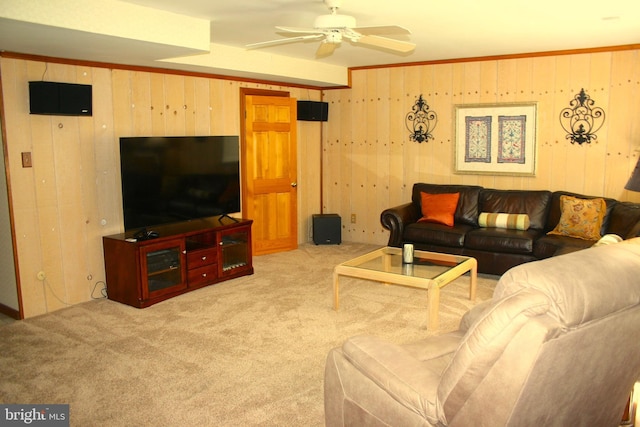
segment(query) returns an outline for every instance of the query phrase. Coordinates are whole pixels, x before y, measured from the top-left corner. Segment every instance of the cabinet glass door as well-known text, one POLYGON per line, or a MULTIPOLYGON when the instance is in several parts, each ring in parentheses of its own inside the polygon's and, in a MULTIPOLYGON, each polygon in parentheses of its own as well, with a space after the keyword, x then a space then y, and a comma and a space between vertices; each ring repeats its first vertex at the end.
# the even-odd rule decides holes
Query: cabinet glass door
POLYGON ((233 231, 221 233, 220 248, 221 246, 220 257, 221 275, 228 275, 236 273, 240 269, 246 269, 250 264, 250 248, 249 233, 244 230, 233 231))
POLYGON ((184 253, 184 241, 173 241, 161 244, 153 245, 149 245, 141 248, 141 256, 143 296, 148 298, 165 294, 186 288, 184 253))

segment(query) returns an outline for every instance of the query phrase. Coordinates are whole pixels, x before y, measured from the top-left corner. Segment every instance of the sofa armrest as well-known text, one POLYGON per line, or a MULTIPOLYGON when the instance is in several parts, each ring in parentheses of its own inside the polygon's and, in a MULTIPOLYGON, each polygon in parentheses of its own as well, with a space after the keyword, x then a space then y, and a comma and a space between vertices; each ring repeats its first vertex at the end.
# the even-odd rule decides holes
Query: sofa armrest
POLYGON ((381 214, 380 220, 383 226, 390 231, 388 246, 400 247, 402 243, 404 230, 407 224, 413 223, 417 222, 420 213, 418 207, 414 204, 410 202, 402 205, 386 209, 381 214))
POLYGON ((485 301, 478 304, 473 307, 464 314, 460 322, 459 331, 466 332, 469 328, 492 304, 492 299, 485 301))
POLYGON ((617 202, 613 208, 609 218, 607 230, 605 234, 614 234, 618 235, 624 239, 628 239, 639 236, 640 230, 640 204, 629 202, 617 202))

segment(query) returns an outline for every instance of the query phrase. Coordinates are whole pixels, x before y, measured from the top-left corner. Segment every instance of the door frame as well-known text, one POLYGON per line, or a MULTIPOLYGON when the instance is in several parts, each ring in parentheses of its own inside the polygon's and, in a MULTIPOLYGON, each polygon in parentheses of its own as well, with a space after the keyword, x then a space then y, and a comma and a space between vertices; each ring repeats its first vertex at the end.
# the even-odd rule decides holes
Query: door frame
POLYGON ((15 220, 12 196, 7 141, 3 96, 2 95, 2 85, 0 81, 0 147, 3 153, 4 171, 6 182, 6 186, 9 220, 12 248, 12 260, 14 267, 16 294, 17 292, 18 311, 0 302, 0 313, 4 314, 17 320, 23 320, 24 316, 20 275, 17 247, 17 241, 15 231, 15 220))

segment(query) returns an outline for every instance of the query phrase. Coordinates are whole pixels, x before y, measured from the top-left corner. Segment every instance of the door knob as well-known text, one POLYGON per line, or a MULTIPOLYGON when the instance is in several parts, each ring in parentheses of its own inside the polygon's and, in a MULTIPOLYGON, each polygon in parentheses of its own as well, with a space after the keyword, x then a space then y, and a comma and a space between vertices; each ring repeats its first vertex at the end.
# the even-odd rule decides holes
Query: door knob
POLYGON ((293 188, 297 187, 297 182, 292 182, 291 185, 291 187, 295 187, 293 188))

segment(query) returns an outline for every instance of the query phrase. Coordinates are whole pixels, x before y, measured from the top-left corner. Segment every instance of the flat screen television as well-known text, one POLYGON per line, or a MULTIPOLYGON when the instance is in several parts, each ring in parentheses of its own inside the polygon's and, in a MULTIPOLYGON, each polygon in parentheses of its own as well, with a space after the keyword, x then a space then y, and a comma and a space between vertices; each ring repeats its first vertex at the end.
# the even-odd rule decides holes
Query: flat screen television
POLYGON ((240 212, 239 141, 239 136, 181 136, 179 137, 120 137, 120 150, 122 191, 125 230, 141 229, 151 226, 240 212))

